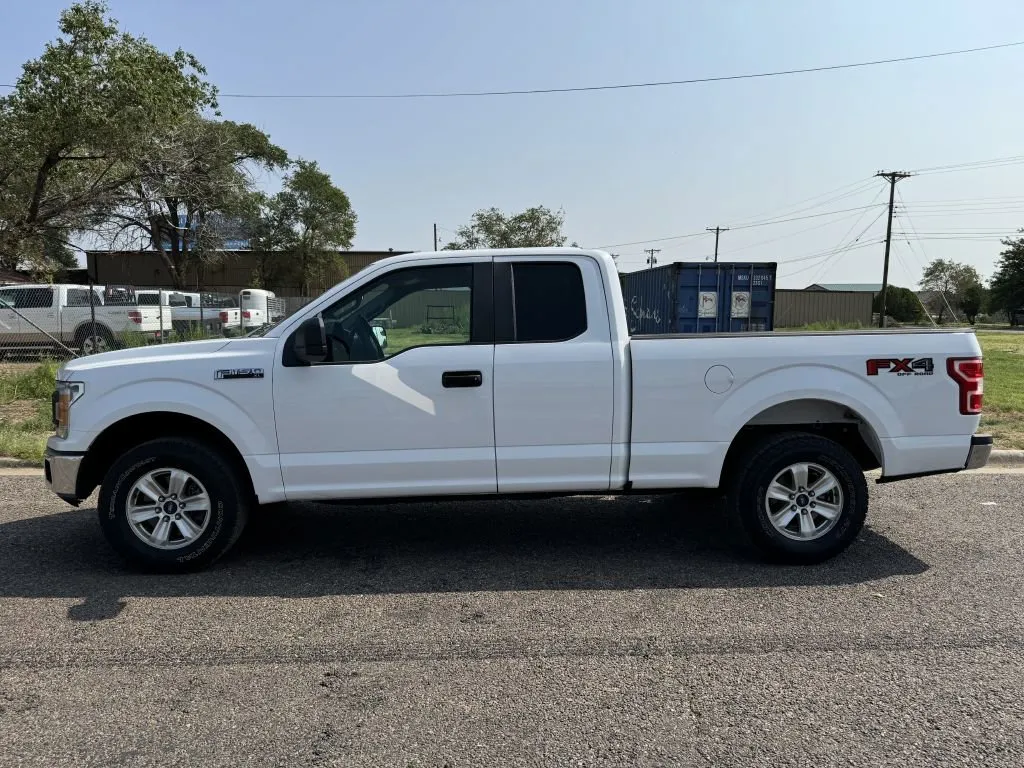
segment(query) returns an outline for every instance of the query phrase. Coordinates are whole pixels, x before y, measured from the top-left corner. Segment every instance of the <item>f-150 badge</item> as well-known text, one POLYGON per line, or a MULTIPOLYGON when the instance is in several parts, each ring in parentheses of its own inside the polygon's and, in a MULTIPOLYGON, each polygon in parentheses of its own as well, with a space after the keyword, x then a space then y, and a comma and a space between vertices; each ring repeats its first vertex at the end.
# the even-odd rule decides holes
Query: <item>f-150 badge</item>
POLYGON ((260 379, 264 378, 264 369, 260 368, 239 368, 235 369, 220 369, 215 372, 215 379, 219 380, 236 379, 260 379))

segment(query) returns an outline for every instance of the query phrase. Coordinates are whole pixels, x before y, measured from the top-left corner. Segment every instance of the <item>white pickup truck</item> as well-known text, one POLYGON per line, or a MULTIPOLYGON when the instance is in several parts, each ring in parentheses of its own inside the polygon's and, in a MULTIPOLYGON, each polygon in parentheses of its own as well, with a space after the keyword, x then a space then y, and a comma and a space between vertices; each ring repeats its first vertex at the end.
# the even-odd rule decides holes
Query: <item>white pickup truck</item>
POLYGON ((52 491, 76 506, 100 486, 98 517, 109 542, 127 559, 148 569, 185 570, 207 565, 231 548, 255 505, 276 505, 269 514, 286 514, 285 501, 671 492, 688 488, 721 488, 755 544, 772 559, 815 563, 848 547, 864 523, 868 502, 865 470, 881 468, 882 482, 983 466, 991 450, 991 437, 977 434, 983 387, 981 351, 973 332, 885 331, 629 336, 615 263, 606 252, 571 249, 525 249, 401 255, 375 263, 259 335, 113 352, 72 361, 60 370, 54 400, 55 435, 48 442, 44 474, 52 491), (396 319, 384 352, 370 321, 385 314, 396 319), (449 317, 445 326, 422 323, 424 317, 449 317))
POLYGON ((171 330, 170 310, 165 308, 138 306, 131 288, 93 286, 91 307, 89 286, 68 284, 36 285, 22 285, 0 286, 0 348, 3 352, 26 351, 49 353, 70 347, 85 354, 105 351, 118 347, 128 333, 140 334, 148 341, 158 340, 171 330))

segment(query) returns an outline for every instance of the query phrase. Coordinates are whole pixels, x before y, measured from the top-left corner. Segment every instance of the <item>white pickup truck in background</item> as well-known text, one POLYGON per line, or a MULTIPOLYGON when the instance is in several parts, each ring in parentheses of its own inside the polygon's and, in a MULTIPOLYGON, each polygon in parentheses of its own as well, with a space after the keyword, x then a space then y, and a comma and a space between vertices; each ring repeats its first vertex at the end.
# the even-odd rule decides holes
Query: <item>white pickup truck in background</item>
POLYGON ((98 519, 110 543, 127 559, 146 568, 181 570, 203 567, 231 548, 253 507, 285 501, 671 492, 689 488, 720 488, 754 543, 771 558, 795 562, 817 562, 841 552, 855 539, 865 520, 869 498, 864 471, 881 468, 881 482, 984 465, 993 441, 977 431, 984 390, 981 351, 973 333, 960 330, 629 336, 614 260, 605 252, 574 249, 527 249, 401 255, 380 261, 345 281, 277 325, 249 337, 128 350, 71 361, 61 369, 54 399, 55 436, 49 439, 44 471, 51 490, 76 505, 100 486, 98 519), (394 319, 385 352, 371 323, 383 315, 394 319))
POLYGON ((137 291, 140 305, 164 306, 170 308, 174 330, 181 336, 202 327, 209 333, 229 332, 235 330, 245 333, 263 327, 284 317, 284 303, 273 292, 259 289, 243 289, 236 297, 194 292, 159 289, 142 289, 137 291))
POLYGON ((49 353, 68 348, 87 354, 115 349, 129 333, 139 334, 148 341, 158 341, 171 330, 171 311, 157 307, 139 306, 131 289, 114 286, 93 286, 93 301, 90 307, 90 288, 86 285, 53 284, 49 285, 12 285, 0 287, 0 348, 3 352, 28 351, 49 353))

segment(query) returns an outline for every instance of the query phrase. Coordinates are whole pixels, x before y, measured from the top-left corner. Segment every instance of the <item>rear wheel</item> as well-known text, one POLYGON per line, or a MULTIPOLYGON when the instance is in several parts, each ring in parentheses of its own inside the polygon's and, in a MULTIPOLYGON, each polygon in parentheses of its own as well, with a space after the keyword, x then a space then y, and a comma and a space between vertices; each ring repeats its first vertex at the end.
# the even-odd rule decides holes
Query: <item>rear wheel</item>
POLYGON ((102 484, 98 511, 100 524, 110 544, 133 565, 148 570, 179 572, 202 569, 226 553, 241 534, 248 516, 248 497, 235 470, 217 453, 200 443, 188 439, 168 438, 146 443, 128 452, 112 466, 102 484))
POLYGON ((80 328, 75 334, 75 344, 83 355, 88 355, 110 351, 116 348, 114 336, 106 326, 97 325, 94 334, 91 325, 87 325, 80 328))
POLYGON ((807 433, 788 433, 764 438, 750 448, 738 461, 729 487, 729 503, 752 542, 765 556, 778 561, 797 563, 816 563, 830 558, 848 548, 862 528, 866 517, 868 501, 867 486, 862 469, 850 452, 834 441, 807 433))

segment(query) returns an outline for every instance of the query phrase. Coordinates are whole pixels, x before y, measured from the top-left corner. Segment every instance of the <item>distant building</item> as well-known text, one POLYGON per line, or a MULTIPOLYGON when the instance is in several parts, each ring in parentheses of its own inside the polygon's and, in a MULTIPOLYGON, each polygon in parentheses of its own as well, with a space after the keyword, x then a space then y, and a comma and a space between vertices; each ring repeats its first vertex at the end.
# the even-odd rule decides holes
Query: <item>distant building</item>
POLYGON ((31 278, 29 276, 16 272, 4 269, 0 269, 0 284, 7 285, 21 283, 27 283, 31 282, 31 278))
MULTIPOLYGON (((165 264, 158 252, 150 250, 122 251, 108 251, 95 250, 86 252, 86 269, 96 284, 117 284, 137 287, 170 288, 174 286, 165 264)), ((236 293, 245 288, 252 287, 257 253, 249 250, 225 250, 217 262, 202 267, 198 272, 192 268, 185 274, 185 289, 230 293, 236 293)), ((389 249, 373 251, 341 251, 340 255, 345 263, 349 276, 384 258, 412 252, 389 249)), ((346 277, 346 270, 337 270, 335 274, 325 275, 320 284, 309 286, 310 294, 317 295, 331 287, 346 277)), ((304 287, 294 281, 275 285, 261 286, 281 296, 300 296, 304 287)), ((280 254, 282 258, 287 258, 287 254, 280 254)))
POLYGON ((849 292, 868 292, 873 294, 877 294, 881 292, 882 287, 881 283, 817 283, 811 285, 804 289, 810 291, 849 292))

